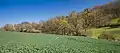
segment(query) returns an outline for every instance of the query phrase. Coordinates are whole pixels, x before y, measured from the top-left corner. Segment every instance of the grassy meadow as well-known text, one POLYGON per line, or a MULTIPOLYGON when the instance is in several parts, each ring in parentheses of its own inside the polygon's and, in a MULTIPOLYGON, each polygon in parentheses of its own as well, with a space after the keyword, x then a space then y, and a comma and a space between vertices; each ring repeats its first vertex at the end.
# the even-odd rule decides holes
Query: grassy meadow
POLYGON ((120 53, 120 42, 111 41, 105 40, 94 39, 85 37, 69 36, 62 36, 51 34, 34 33, 28 33, 12 32, 8 32, 0 31, 0 53, 120 53))

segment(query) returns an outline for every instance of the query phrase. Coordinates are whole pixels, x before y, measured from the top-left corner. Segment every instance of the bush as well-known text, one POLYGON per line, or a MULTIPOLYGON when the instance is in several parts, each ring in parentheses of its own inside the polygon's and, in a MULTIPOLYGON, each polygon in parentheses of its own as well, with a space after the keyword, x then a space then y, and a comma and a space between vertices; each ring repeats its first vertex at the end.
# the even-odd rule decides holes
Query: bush
POLYGON ((15 31, 15 27, 11 24, 7 24, 2 28, 6 31, 15 31))
POLYGON ((33 29, 28 32, 32 33, 42 33, 40 32, 42 31, 33 29))

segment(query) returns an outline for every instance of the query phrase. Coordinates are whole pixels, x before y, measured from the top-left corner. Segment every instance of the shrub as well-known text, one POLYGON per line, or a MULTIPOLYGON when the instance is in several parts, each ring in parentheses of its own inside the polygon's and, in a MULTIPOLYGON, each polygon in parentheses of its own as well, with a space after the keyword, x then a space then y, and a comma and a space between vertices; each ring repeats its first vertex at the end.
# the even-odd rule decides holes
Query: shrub
POLYGON ((33 29, 28 32, 32 33, 42 33, 40 32, 42 31, 33 29))
POLYGON ((11 24, 7 24, 2 28, 6 31, 15 31, 15 27, 11 24))

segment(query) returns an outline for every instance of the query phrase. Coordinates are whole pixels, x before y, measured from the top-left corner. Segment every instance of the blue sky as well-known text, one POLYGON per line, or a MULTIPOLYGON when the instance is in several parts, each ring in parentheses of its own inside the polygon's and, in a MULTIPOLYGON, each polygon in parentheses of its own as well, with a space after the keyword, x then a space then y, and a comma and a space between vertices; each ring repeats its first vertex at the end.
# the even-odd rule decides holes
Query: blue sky
POLYGON ((92 7, 96 5, 99 5, 107 3, 113 1, 111 0, 0 0, 0 26, 4 26, 2 25, 9 23, 7 24, 12 24, 19 23, 23 21, 32 21, 30 22, 35 21, 35 22, 38 21, 43 20, 47 20, 56 16, 64 15, 68 15, 71 11, 77 11, 79 12, 86 8, 88 8, 92 7))

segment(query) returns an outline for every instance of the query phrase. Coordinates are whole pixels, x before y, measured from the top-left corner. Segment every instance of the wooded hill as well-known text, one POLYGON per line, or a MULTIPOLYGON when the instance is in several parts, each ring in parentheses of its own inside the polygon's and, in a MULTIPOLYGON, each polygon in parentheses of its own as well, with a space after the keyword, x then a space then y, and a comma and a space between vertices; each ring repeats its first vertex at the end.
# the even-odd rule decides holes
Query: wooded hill
MULTIPOLYGON (((120 8, 119 1, 115 2, 111 2, 103 5, 94 6, 93 8, 87 8, 85 9, 81 12, 77 12, 73 11, 67 16, 57 16, 53 18, 46 21, 41 21, 37 23, 35 22, 24 22, 17 24, 7 24, 3 27, 2 28, 6 31, 10 31, 25 32, 29 32, 40 33, 38 32, 47 33, 54 34, 69 35, 73 35, 77 36, 86 35, 86 30, 92 28, 96 28, 101 26, 112 25, 111 22, 113 19, 117 19, 120 18, 120 8)), ((89 36, 88 34, 87 36, 89 36)))

